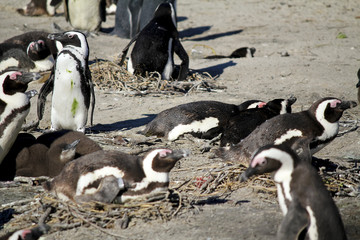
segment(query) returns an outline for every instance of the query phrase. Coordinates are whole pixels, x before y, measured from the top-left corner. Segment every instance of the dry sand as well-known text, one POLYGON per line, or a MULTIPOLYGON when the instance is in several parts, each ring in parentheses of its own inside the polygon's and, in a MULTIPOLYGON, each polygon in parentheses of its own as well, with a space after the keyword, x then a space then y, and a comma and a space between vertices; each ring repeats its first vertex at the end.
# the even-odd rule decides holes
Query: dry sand
MULTIPOLYGON (((141 97, 130 96, 116 91, 108 92, 96 89, 97 100, 94 119, 97 129, 101 129, 102 133, 91 135, 107 149, 117 149, 131 153, 131 148, 100 140, 106 136, 122 135, 133 141, 140 137, 134 134, 158 112, 182 103, 200 100, 215 100, 237 104, 249 99, 260 99, 266 101, 276 98, 285 98, 292 94, 298 99, 293 108, 295 112, 306 109, 316 100, 322 97, 332 96, 348 100, 357 100, 357 92, 355 85, 357 81, 356 73, 360 65, 360 16, 359 3, 355 0, 342 1, 328 0, 315 1, 307 0, 282 1, 276 0, 267 1, 211 0, 179 0, 177 5, 178 25, 182 44, 190 56, 190 68, 207 72, 216 77, 217 84, 228 87, 225 91, 203 92, 199 91, 184 95, 149 94, 141 97), (247 46, 256 48, 255 58, 207 60, 198 57, 213 52, 217 54, 228 55, 237 48, 247 46), (344 33, 348 38, 337 38, 339 33, 344 33), (290 55, 287 57, 280 56, 286 52, 290 55)), ((123 235, 125 239, 274 239, 282 217, 276 198, 256 193, 252 188, 244 187, 231 193, 226 202, 199 206, 200 212, 184 214, 168 222, 156 221, 136 225, 124 230, 115 228, 114 232, 123 235)), ((66 30, 71 28, 62 14, 52 17, 23 17, 16 13, 15 9, 24 5, 28 1, 12 0, 1 0, 0 5, 0 42, 8 38, 30 30, 43 30, 52 31, 50 23, 55 22, 66 30)), ((204 145, 204 141, 183 140, 173 143, 160 142, 157 146, 191 149, 193 154, 182 161, 171 175, 172 180, 181 181, 197 176, 202 176, 206 172, 198 167, 219 163, 219 158, 211 159, 209 153, 202 154, 199 149, 204 145)), ((359 130, 340 137, 316 154, 318 158, 331 160, 342 166, 352 167, 360 157, 359 130)), ((130 40, 101 34, 89 37, 90 53, 90 60, 99 59, 114 60, 130 40)), ((358 197, 334 197, 341 213, 349 239, 360 239, 360 202, 358 197)), ((48 234, 44 239, 117 239, 90 227, 81 227, 76 229, 48 234)), ((2 191, 1 198, 6 202, 34 194, 8 191, 2 191)), ((343 119, 357 120, 359 115, 359 108, 348 110, 343 119)), ((104 29, 114 27, 114 16, 108 16, 107 22, 103 24, 104 29)), ((34 99, 32 110, 28 117, 28 121, 36 119, 35 114, 36 99, 34 99)), ((50 127, 49 115, 39 125, 43 128, 50 127)), ((30 88, 40 89, 40 85, 30 85, 30 88)))

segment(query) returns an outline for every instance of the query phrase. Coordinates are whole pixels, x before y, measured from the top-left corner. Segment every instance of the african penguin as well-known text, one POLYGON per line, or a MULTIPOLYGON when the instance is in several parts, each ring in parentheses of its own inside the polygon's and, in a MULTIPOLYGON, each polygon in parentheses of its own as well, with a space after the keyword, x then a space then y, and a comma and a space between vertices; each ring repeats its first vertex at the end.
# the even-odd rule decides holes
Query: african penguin
POLYGON ((17 12, 22 15, 27 16, 37 16, 46 15, 53 16, 56 14, 56 10, 60 5, 62 1, 63 0, 30 0, 30 1, 25 7, 17 9, 17 12))
POLYGON ((267 145, 257 150, 252 159, 249 167, 241 176, 242 181, 247 180, 250 176, 270 172, 274 172, 273 177, 277 187, 278 199, 284 218, 278 230, 277 239, 297 239, 301 236, 307 239, 315 240, 319 239, 334 240, 340 240, 347 239, 343 223, 338 210, 334 202, 315 169, 309 162, 311 155, 305 156, 306 159, 301 159, 292 149, 285 145, 267 145))
POLYGON ((169 173, 179 159, 188 155, 187 151, 181 150, 160 149, 151 150, 144 156, 136 156, 116 151, 99 151, 80 157, 76 161, 72 161, 67 164, 59 175, 55 177, 52 181, 44 183, 44 188, 49 191, 53 192, 59 198, 66 201, 70 200, 78 202, 97 201, 108 203, 115 201, 122 202, 143 197, 161 191, 167 191, 169 184, 169 173))
POLYGON ((220 139, 220 146, 225 146, 228 144, 232 145, 238 143, 252 132, 256 127, 260 125, 267 120, 277 115, 287 113, 291 113, 291 108, 292 104, 296 102, 296 98, 292 96, 288 99, 275 99, 269 102, 262 108, 258 108, 248 109, 241 112, 237 115, 231 118, 228 123, 225 127, 220 139))
POLYGON ((110 34, 123 38, 128 38, 132 39, 148 24, 153 17, 155 11, 158 5, 165 2, 169 2, 173 4, 175 10, 176 0, 145 0, 118 0, 116 8, 115 25, 114 29, 110 34))
POLYGON ((24 148, 20 149, 16 157, 16 176, 36 177, 41 176, 45 176, 54 177, 58 175, 66 164, 71 161, 82 156, 102 149, 97 143, 89 138, 81 132, 65 130, 51 132, 40 135, 31 145, 24 148))
POLYGON ((358 92, 357 97, 358 97, 358 101, 360 104, 360 87, 359 89, 360 85, 360 67, 357 73, 358 81, 357 85, 356 83, 356 88, 358 88, 358 92))
POLYGON ((356 102, 352 101, 345 101, 331 97, 327 97, 319 100, 312 104, 308 110, 296 113, 287 113, 276 116, 268 120, 255 129, 250 135, 234 146, 220 148, 215 152, 218 156, 224 159, 248 165, 251 156, 256 149, 267 144, 273 144, 278 145, 284 143, 292 147, 295 151, 300 148, 304 151, 297 154, 307 154, 307 151, 311 151, 311 155, 315 153, 333 140, 337 135, 339 128, 339 120, 345 110, 357 106, 356 102))
POLYGON ((75 31, 69 31, 67 32, 50 34, 48 37, 62 46, 62 50, 58 53, 52 73, 50 77, 41 88, 38 100, 38 115, 39 121, 42 119, 47 95, 52 91, 51 124, 51 131, 63 129, 74 130, 84 132, 91 100, 92 104, 91 108, 91 126, 93 122, 93 114, 95 102, 95 98, 94 89, 88 64, 89 49, 86 37, 83 33, 75 31))
POLYGON ((101 27, 102 22, 106 22, 106 0, 64 0, 64 12, 66 20, 70 23, 72 27, 78 30, 91 31, 99 31, 101 27))
POLYGON ((31 90, 26 92, 29 82, 39 79, 41 76, 37 73, 24 73, 13 71, 1 73, 0 78, 0 165, 1 163, 15 141, 23 123, 30 110, 30 98, 37 94, 36 90, 31 90))
POLYGON ((159 137, 164 137, 168 140, 173 141, 177 139, 182 135, 186 133, 190 133, 197 137, 210 139, 215 137, 220 134, 230 118, 237 115, 242 110, 245 108, 258 106, 257 103, 261 105, 261 101, 258 102, 248 101, 240 105, 240 107, 233 104, 229 104, 216 101, 198 101, 179 105, 165 110, 161 112, 149 123, 146 126, 142 133, 148 136, 155 135, 159 137))
POLYGON ((157 72, 161 74, 162 79, 169 80, 172 76, 174 68, 174 52, 178 55, 182 62, 181 62, 179 74, 177 77, 178 80, 183 80, 187 77, 189 65, 189 59, 187 54, 179 40, 179 35, 176 26, 175 11, 171 3, 162 3, 157 8, 152 19, 130 42, 123 50, 121 58, 120 65, 124 63, 128 49, 135 41, 128 63, 127 68, 130 73, 144 76, 148 72, 157 72))
POLYGON ((39 239, 42 235, 47 233, 49 230, 50 228, 51 227, 45 224, 40 224, 39 226, 29 229, 24 229, 15 231, 4 235, 5 236, 0 237, 0 240, 35 240, 39 239))
POLYGON ((247 47, 241 47, 243 48, 239 48, 232 52, 229 56, 219 55, 214 55, 206 56, 205 59, 212 59, 229 58, 250 58, 254 57, 254 52, 255 54, 256 49, 252 47, 251 48, 247 47))

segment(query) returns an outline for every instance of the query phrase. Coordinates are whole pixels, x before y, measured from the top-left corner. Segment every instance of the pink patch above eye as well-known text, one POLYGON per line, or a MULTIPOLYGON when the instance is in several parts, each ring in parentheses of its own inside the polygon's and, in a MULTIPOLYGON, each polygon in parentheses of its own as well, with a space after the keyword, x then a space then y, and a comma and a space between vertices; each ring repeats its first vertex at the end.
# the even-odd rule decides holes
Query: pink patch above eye
POLYGON ((341 101, 339 100, 335 100, 331 102, 330 101, 330 106, 331 108, 335 108, 337 105, 337 103, 341 103, 341 101))
POLYGON ((168 149, 164 149, 159 152, 160 157, 166 157, 168 153, 172 153, 172 151, 168 149))
POLYGON ((15 72, 10 75, 10 79, 15 80, 18 78, 16 77, 23 74, 20 72, 15 72))
POLYGON ((259 109, 260 108, 264 108, 262 107, 266 106, 266 102, 262 102, 258 104, 259 109))
POLYGON ((45 42, 42 40, 38 40, 37 42, 41 45, 45 45, 45 42))
POLYGON ((31 42, 29 47, 32 48, 34 47, 35 43, 36 42, 31 42))
POLYGON ((267 160, 263 157, 257 157, 256 159, 255 157, 251 163, 251 167, 254 168, 258 165, 261 165, 267 160))
POLYGON ((30 229, 26 229, 22 231, 21 234, 22 238, 25 239, 26 235, 31 233, 31 230, 30 229))

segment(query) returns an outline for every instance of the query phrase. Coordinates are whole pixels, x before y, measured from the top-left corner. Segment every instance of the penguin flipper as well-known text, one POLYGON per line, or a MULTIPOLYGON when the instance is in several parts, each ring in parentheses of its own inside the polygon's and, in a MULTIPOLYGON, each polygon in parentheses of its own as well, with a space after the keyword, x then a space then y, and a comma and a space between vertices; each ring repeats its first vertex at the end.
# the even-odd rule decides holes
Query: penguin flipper
POLYGON ((93 125, 93 118, 95 103, 95 98, 94 85, 91 79, 91 74, 89 69, 88 68, 88 73, 90 76, 90 78, 87 78, 91 80, 89 82, 91 94, 91 110, 90 123, 92 127, 93 125))
POLYGON ((45 104, 46 100, 48 94, 53 91, 54 83, 54 76, 53 72, 52 72, 49 78, 43 85, 40 90, 37 103, 37 113, 39 122, 42 118, 44 113, 45 108, 45 104))
POLYGON ((176 38, 174 42, 174 50, 175 52, 179 57, 182 61, 180 67, 179 75, 177 80, 180 81, 185 80, 188 74, 189 68, 189 59, 188 55, 183 47, 180 42, 178 38, 176 38))
POLYGON ((101 0, 100 4, 99 5, 100 18, 104 23, 106 20, 106 0, 101 0))
POLYGON ((308 225, 309 224, 308 219, 308 214, 306 210, 295 200, 293 200, 290 205, 288 209, 288 211, 283 220, 278 230, 277 235, 277 239, 282 240, 297 240, 299 236, 308 225))
POLYGON ((139 32, 135 37, 131 39, 131 40, 128 44, 123 50, 121 56, 118 57, 121 59, 119 65, 121 66, 123 65, 128 51, 130 47, 137 39, 139 35, 139 32))

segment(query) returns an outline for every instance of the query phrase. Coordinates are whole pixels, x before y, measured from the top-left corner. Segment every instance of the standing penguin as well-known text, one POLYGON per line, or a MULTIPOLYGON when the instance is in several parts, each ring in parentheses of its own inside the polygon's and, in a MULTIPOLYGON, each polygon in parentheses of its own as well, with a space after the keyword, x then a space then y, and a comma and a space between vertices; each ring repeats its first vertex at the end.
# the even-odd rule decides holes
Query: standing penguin
POLYGON ((358 88, 358 94, 357 95, 359 104, 360 102, 360 67, 357 73, 358 81, 357 85, 356 83, 356 88, 358 88))
POLYGON ((131 53, 127 66, 130 73, 140 75, 145 75, 146 72, 159 72, 163 79, 169 80, 173 73, 174 67, 174 52, 178 55, 182 62, 181 62, 179 74, 177 78, 179 81, 183 80, 187 77, 189 65, 189 59, 187 54, 180 42, 176 24, 175 11, 171 3, 162 3, 157 8, 151 21, 142 29, 140 33, 136 35, 124 49, 121 58, 120 65, 123 65, 128 50, 132 43, 136 42, 131 53))
POLYGON ((91 73, 88 66, 89 49, 86 37, 83 33, 75 31, 67 31, 69 32, 50 34, 48 37, 62 45, 62 49, 58 55, 53 70, 52 74, 48 80, 44 84, 40 91, 38 102, 38 115, 39 121, 42 119, 45 105, 46 97, 53 90, 52 98, 51 119, 51 130, 69 129, 84 132, 87 120, 90 103, 90 97, 92 102, 91 111, 91 126, 93 123, 93 114, 95 102, 95 97, 93 84, 91 78, 91 73))
POLYGON ((7 72, 0 75, 0 165, 1 163, 15 141, 23 123, 30 110, 30 98, 37 94, 36 90, 31 90, 25 93, 29 82, 39 79, 41 76, 37 73, 24 73, 13 71, 7 72))
POLYGON ((295 151, 301 147, 303 152, 297 154, 314 154, 335 139, 339 129, 339 120, 345 110, 357 106, 356 102, 352 101, 345 101, 331 97, 327 97, 316 101, 308 110, 296 113, 289 113, 276 116, 268 120, 255 129, 252 133, 236 145, 228 147, 221 148, 216 151, 217 155, 222 158, 247 165, 253 152, 260 147, 269 144, 273 144, 277 145, 285 143, 292 147, 295 151), (299 146, 300 141, 302 145, 299 146))
POLYGON ((64 0, 64 12, 66 20, 70 23, 72 27, 79 30, 92 31, 98 31, 101 27, 101 23, 106 21, 106 0, 64 0))
POLYGON ((292 104, 296 102, 297 99, 292 96, 288 99, 275 99, 266 103, 265 107, 259 108, 255 108, 249 109, 242 111, 237 115, 231 118, 228 123, 225 127, 224 131, 220 139, 220 146, 224 146, 228 144, 236 144, 250 134, 256 127, 260 125, 267 120, 277 115, 287 113, 291 113, 291 108, 292 104))
POLYGON ((161 112, 149 123, 146 126, 142 133, 148 136, 155 135, 159 137, 164 137, 168 140, 173 141, 185 133, 190 133, 197 137, 210 139, 215 137, 221 133, 231 117, 235 116, 245 109, 250 108, 254 108, 258 106, 263 106, 264 103, 258 100, 251 100, 243 103, 238 106, 233 104, 229 104, 216 101, 200 101, 183 104, 165 110, 161 112))
POLYGON ((274 180, 276 184, 279 202, 284 218, 278 230, 277 239, 281 240, 296 239, 305 239, 315 240, 319 239, 326 240, 343 240, 347 239, 343 223, 338 210, 332 198, 324 185, 322 180, 314 168, 309 162, 311 155, 305 156, 306 159, 300 159, 291 148, 284 145, 268 145, 261 148, 254 154, 249 167, 241 176, 241 180, 245 182, 250 176, 270 172, 274 172, 274 180))
POLYGON ((118 202, 124 202, 133 199, 139 198, 161 191, 167 191, 169 184, 169 173, 178 160, 188 155, 187 151, 181 150, 159 149, 155 149, 150 151, 144 156, 135 156, 116 151, 98 151, 81 157, 67 164, 59 175, 55 177, 52 181, 47 182, 43 185, 45 189, 54 193, 60 198, 65 201, 70 200, 78 202, 98 201, 106 203, 110 203, 115 200, 118 202))

